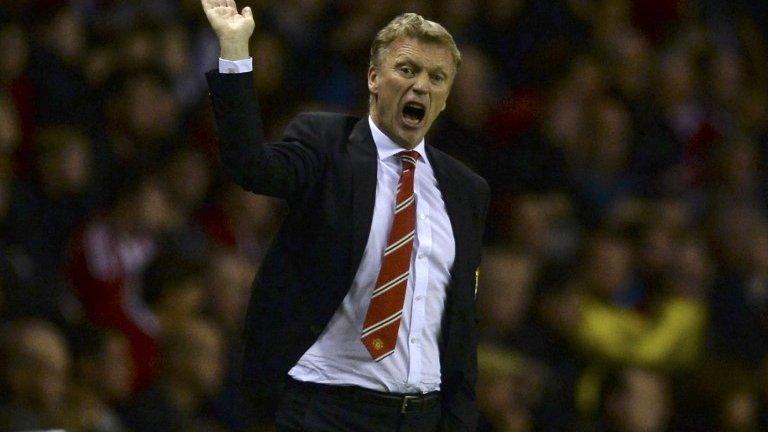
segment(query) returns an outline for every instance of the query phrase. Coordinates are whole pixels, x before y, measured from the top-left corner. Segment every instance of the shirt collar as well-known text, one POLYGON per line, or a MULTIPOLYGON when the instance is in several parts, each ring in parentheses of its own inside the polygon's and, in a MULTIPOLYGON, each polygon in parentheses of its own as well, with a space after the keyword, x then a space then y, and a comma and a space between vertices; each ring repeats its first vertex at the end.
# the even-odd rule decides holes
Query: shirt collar
MULTIPOLYGON (((383 161, 388 158, 396 156, 400 152, 406 150, 400 146, 379 129, 370 116, 368 116, 368 120, 373 138, 377 151, 378 159, 383 161)), ((423 138, 413 150, 418 152, 420 156, 419 161, 426 162, 425 141, 423 138)))

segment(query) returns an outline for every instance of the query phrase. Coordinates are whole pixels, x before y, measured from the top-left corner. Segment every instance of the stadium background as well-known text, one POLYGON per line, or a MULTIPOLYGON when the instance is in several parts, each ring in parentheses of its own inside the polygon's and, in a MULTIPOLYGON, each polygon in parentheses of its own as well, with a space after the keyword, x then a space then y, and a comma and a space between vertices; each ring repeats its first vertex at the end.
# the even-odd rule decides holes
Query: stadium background
MULTIPOLYGON (((240 1, 253 8, 257 22, 252 42, 254 77, 270 138, 278 138, 286 121, 301 110, 328 110, 365 114, 367 51, 375 31, 401 11, 416 11, 447 26, 465 56, 449 102, 428 141, 467 163, 488 179, 494 193, 478 296, 482 337, 478 399, 483 418, 481 431, 768 431, 768 220, 766 214, 768 122, 768 2, 699 0, 464 0, 380 2, 345 0, 240 1)), ((86 431, 268 430, 270 426, 246 409, 236 384, 238 338, 251 278, 286 208, 278 201, 244 193, 221 178, 204 72, 217 66, 218 47, 197 0, 17 0, 0 4, 0 431, 56 427, 86 431)))

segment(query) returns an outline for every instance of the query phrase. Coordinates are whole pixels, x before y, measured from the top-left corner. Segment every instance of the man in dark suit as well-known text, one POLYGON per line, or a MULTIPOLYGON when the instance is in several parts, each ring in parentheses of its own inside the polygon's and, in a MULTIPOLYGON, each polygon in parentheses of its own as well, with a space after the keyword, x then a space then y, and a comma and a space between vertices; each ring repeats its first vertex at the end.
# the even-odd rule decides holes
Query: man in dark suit
POLYGON ((488 183, 449 156, 424 143, 425 134, 444 107, 462 57, 449 33, 440 25, 413 14, 400 15, 378 33, 372 45, 368 82, 370 101, 367 119, 328 113, 301 113, 287 126, 281 142, 265 143, 257 100, 254 93, 248 41, 255 24, 248 6, 239 14, 233 0, 201 0, 221 45, 220 68, 207 74, 221 147, 221 157, 225 173, 248 191, 284 198, 291 209, 255 280, 246 321, 243 376, 246 387, 264 396, 272 389, 281 388, 276 417, 278 431, 383 431, 474 430, 476 425, 475 384, 477 373, 475 295, 483 227, 489 199, 488 183))

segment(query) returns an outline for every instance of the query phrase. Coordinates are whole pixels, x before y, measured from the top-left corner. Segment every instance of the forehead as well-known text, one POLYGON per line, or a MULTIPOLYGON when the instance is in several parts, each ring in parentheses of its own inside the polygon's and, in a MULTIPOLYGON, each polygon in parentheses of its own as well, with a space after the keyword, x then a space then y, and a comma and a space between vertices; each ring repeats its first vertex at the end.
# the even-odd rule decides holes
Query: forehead
POLYGON ((453 56, 449 48, 437 42, 428 41, 411 37, 403 37, 397 39, 390 44, 386 52, 386 62, 393 62, 408 60, 417 62, 426 67, 440 67, 447 71, 453 69, 453 56))

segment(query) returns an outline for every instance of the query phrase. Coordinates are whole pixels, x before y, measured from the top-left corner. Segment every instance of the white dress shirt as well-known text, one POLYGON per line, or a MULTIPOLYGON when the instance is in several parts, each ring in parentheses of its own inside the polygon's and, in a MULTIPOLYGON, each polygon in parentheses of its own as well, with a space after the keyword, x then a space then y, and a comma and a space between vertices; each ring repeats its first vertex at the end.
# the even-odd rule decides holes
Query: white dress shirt
MULTIPOLYGON (((338 385, 354 385, 376 390, 401 393, 428 392, 440 389, 439 341, 447 287, 450 281, 450 272, 455 256, 455 244, 452 229, 438 185, 426 153, 424 139, 414 148, 420 155, 415 172, 414 191, 416 198, 416 233, 411 261, 411 268, 404 300, 403 312, 395 353, 377 363, 373 361, 361 341, 360 336, 374 286, 380 269, 390 227, 394 217, 395 194, 402 168, 398 153, 404 150, 381 131, 369 116, 368 120, 377 152, 377 186, 371 228, 361 262, 350 289, 332 318, 317 340, 288 373, 296 380, 338 385)), ((236 64, 220 59, 220 73, 240 73, 249 71, 248 65, 236 64)))

